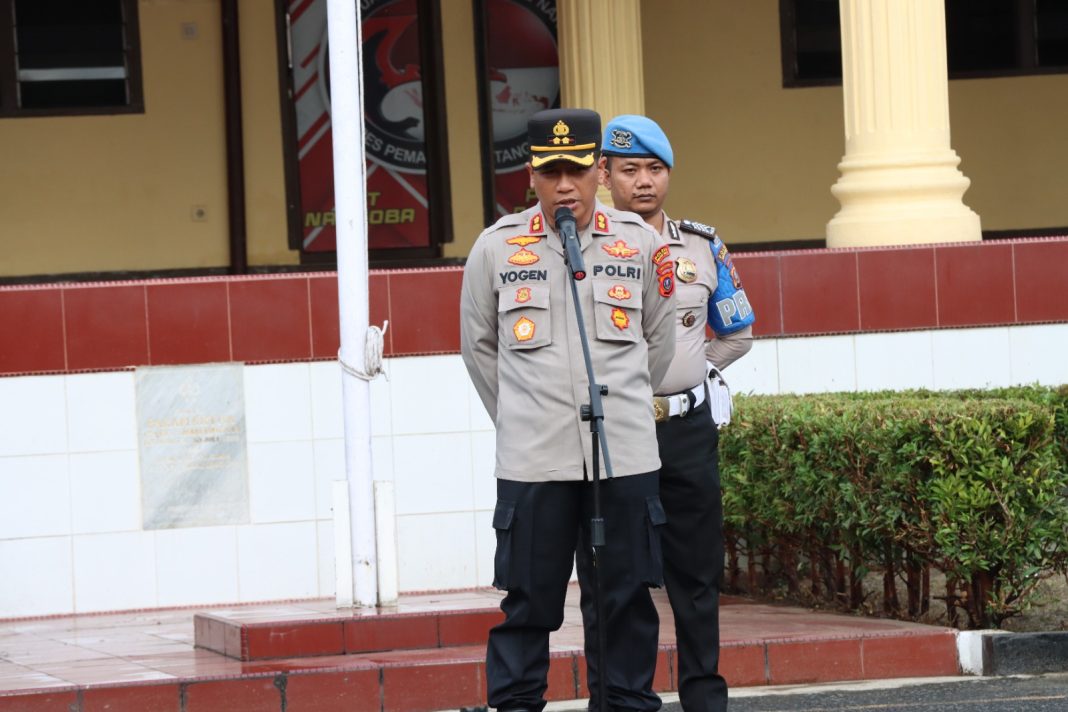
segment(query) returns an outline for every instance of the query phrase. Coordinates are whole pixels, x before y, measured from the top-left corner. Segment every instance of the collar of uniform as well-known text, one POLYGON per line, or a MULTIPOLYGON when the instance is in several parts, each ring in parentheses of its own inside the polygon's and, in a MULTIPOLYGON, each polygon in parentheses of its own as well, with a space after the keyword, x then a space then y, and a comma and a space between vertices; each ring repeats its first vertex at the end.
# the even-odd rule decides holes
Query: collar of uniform
MULTIPOLYGON (((579 230, 579 237, 580 247, 584 250, 592 243, 594 236, 610 235, 614 234, 614 228, 606 206, 598 201, 595 201, 593 217, 587 226, 579 230)), ((558 232, 549 229, 542 210, 540 204, 531 209, 527 225, 527 234, 532 235, 558 235, 558 232)), ((564 250, 560 239, 547 239, 550 249, 562 255, 564 250)))
POLYGON ((665 213, 663 214, 664 222, 661 232, 661 237, 667 242, 673 244, 683 244, 684 240, 675 221, 671 220, 669 216, 665 213))

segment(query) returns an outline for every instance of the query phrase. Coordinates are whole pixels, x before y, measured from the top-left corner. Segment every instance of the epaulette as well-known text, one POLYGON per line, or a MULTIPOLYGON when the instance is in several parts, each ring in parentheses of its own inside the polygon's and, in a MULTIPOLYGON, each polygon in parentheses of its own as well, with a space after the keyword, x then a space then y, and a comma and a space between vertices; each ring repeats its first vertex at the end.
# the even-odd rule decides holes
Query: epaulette
POLYGON ((688 220, 680 220, 678 223, 679 228, 686 231, 700 236, 710 240, 714 240, 717 236, 715 227, 699 222, 688 220))
POLYGON ((528 221, 519 213, 504 215, 494 223, 484 229, 480 235, 490 235, 500 232, 509 233, 510 236, 515 233, 515 228, 523 225, 528 221))

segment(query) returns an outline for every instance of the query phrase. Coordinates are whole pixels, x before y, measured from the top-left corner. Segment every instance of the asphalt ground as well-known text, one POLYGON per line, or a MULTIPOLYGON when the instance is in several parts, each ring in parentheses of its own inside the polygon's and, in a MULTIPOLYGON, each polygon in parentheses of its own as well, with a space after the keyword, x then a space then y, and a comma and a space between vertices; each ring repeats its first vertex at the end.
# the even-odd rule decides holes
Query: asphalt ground
MULTIPOLYGON (((915 684, 880 685, 874 689, 872 683, 854 686, 794 688, 793 693, 756 696, 733 696, 730 703, 730 712, 786 712, 857 711, 868 710, 882 712, 976 712, 980 710, 996 712, 1065 712, 1068 708, 1068 672, 1038 676, 1021 676, 954 679, 946 682, 915 684)), ((672 712, 681 712, 681 706, 676 702, 663 708, 672 712)))
MULTIPOLYGON (((741 688, 730 692, 729 712, 979 712, 1068 712, 1068 672, 1034 676, 926 678, 773 687, 741 688)), ((574 700, 548 704, 545 712, 587 711, 587 700, 574 700)), ((676 693, 663 695, 663 712, 683 712, 676 693)))

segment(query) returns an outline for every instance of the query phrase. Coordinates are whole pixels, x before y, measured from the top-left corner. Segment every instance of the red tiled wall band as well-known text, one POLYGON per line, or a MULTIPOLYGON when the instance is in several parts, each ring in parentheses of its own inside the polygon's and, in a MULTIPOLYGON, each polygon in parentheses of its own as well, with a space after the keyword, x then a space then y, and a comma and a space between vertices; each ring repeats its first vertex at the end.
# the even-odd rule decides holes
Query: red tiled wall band
MULTIPOLYGON (((166 365, 226 361, 261 362, 330 359, 336 356, 339 341, 336 273, 316 273, 66 285, 0 287, 0 375, 122 369, 142 365, 166 365)), ((755 335, 769 337, 1068 321, 1068 236, 954 245, 737 254, 734 258, 757 316, 755 335)), ((459 348, 458 300, 463 270, 455 268, 377 271, 370 274, 370 324, 389 321, 384 347, 387 357, 457 352, 459 348)))

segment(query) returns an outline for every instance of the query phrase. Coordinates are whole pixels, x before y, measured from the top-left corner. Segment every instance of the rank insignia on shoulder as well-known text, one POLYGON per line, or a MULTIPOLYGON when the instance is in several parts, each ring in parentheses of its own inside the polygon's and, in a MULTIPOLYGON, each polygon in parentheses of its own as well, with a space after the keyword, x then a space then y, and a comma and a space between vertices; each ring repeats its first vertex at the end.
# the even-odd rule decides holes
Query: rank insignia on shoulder
POLYGON ((529 223, 529 233, 544 233, 544 223, 542 213, 538 212, 533 215, 529 223))
POLYGON ((714 239, 716 236, 716 229, 712 226, 699 222, 688 220, 681 220, 678 224, 679 228, 688 232, 699 235, 707 239, 714 239))
POLYGON ((610 232, 609 221, 606 215, 602 211, 597 211, 594 217, 595 231, 605 233, 610 232))

